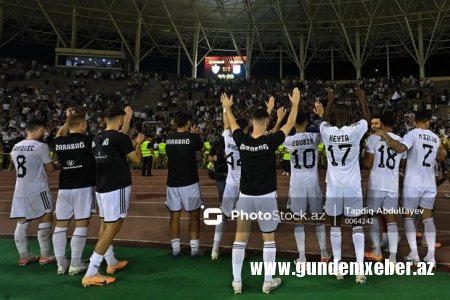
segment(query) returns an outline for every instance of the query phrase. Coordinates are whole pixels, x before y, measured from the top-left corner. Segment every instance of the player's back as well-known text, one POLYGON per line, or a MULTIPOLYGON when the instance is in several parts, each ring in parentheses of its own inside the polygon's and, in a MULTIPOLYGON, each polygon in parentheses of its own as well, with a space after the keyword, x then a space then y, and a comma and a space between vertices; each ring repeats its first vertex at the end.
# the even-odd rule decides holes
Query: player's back
POLYGON ((436 188, 435 175, 434 169, 436 164, 436 158, 440 143, 438 136, 429 130, 417 128, 408 132, 403 138, 403 143, 408 147, 407 156, 407 163, 405 173, 404 185, 412 185, 420 187, 427 187, 436 188))
POLYGON ((289 136, 285 139, 284 145, 288 150, 290 154, 291 174, 290 182, 291 186, 297 186, 310 187, 319 185, 318 164, 318 146, 321 141, 320 133, 301 132, 303 133, 296 133, 295 135, 289 136))
POLYGON ((25 197, 49 190, 47 174, 45 170, 44 164, 49 163, 52 161, 49 154, 49 149, 47 145, 41 142, 34 140, 23 140, 14 146, 11 154, 16 170, 16 175, 15 196, 20 197, 25 197))
MULTIPOLYGON (((379 136, 375 135, 372 135, 368 138, 366 152, 370 153, 374 155, 373 162, 369 177, 369 189, 381 191, 398 192, 400 160, 406 158, 406 153, 399 154, 394 150, 379 136)), ((395 140, 401 142, 402 138, 393 133, 388 132, 388 135, 395 140)))
POLYGON ((202 150, 203 144, 199 135, 188 132, 173 132, 167 137, 166 144, 166 151, 168 159, 168 174, 167 185, 170 187, 179 187, 188 186, 199 182, 199 179, 197 167, 196 152, 202 150))
POLYGON ((92 149, 96 164, 96 191, 99 193, 105 193, 109 192, 130 186, 132 182, 129 164, 126 156, 134 150, 131 140, 128 135, 114 130, 106 130, 95 136, 92 145, 92 149))
POLYGON ((54 139, 55 148, 61 167, 59 179, 59 189, 75 189, 95 186, 95 179, 96 175, 95 170, 95 160, 92 151, 92 136, 78 133, 71 133, 70 135, 58 137, 54 139))
POLYGON ((228 172, 226 182, 226 184, 230 184, 236 186, 240 184, 241 170, 241 166, 240 155, 239 150, 232 136, 231 130, 224 130, 222 135, 224 139, 225 145, 225 151, 227 162, 228 168, 228 172))
POLYGON ((348 186, 360 186, 361 182, 361 178, 359 162, 360 140, 368 129, 367 120, 360 120, 360 121, 351 125, 339 128, 335 126, 331 126, 326 122, 322 122, 320 126, 320 130, 325 146, 328 164, 326 179, 327 184, 334 186, 339 186, 343 187, 348 186))

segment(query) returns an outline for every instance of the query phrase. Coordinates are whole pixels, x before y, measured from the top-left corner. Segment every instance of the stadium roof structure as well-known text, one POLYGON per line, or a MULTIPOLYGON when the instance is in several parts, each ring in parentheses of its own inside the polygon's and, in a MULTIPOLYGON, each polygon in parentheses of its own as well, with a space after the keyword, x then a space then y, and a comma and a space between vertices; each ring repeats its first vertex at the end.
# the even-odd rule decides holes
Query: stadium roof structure
POLYGON ((0 0, 3 30, 1 47, 12 40, 42 43, 67 48, 77 48, 111 50, 122 50, 139 66, 139 62, 148 55, 167 57, 184 55, 194 67, 208 54, 245 55, 249 58, 247 68, 256 62, 279 60, 281 55, 295 63, 302 72, 311 61, 347 60, 352 63, 358 73, 367 59, 412 56, 422 70, 427 59, 433 54, 450 52, 450 0, 0 0))

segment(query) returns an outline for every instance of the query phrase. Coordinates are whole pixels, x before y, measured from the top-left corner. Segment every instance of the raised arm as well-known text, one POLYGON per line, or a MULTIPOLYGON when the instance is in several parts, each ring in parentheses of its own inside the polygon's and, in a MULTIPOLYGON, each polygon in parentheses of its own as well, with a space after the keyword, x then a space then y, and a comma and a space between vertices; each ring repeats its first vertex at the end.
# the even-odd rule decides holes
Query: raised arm
POLYGON ((272 96, 271 96, 268 101, 267 103, 266 101, 267 111, 269 115, 270 116, 272 112, 275 105, 275 98, 272 96))
MULTIPOLYGON (((335 99, 335 94, 333 90, 334 89, 328 88, 327 95, 327 105, 324 111, 322 107, 322 115, 319 116, 321 119, 327 122, 329 122, 331 114, 331 109, 333 106, 335 99)), ((322 104, 320 105, 322 106, 322 104)))
POLYGON ((286 111, 284 107, 281 107, 277 109, 277 120, 275 125, 273 129, 273 132, 276 132, 280 130, 281 126, 281 124, 286 114, 286 111))
POLYGON ((233 132, 238 129, 240 129, 239 125, 237 124, 236 119, 231 109, 233 104, 233 97, 228 97, 225 93, 221 95, 221 101, 223 108, 224 117, 228 118, 228 120, 230 127, 231 131, 233 132))
POLYGON ((145 139, 145 135, 144 135, 141 133, 139 133, 135 141, 135 150, 127 155, 127 157, 132 164, 135 165, 139 165, 141 161, 142 157, 141 149, 141 145, 145 139))
POLYGON ((66 121, 63 126, 59 129, 56 135, 56 137, 65 136, 69 133, 68 119, 70 115, 71 115, 75 112, 73 108, 68 108, 66 111, 66 121))
POLYGON ((129 134, 130 127, 130 123, 133 115, 133 111, 131 107, 129 106, 127 106, 124 111, 125 111, 124 122, 121 129, 121 132, 125 134, 129 134))
POLYGON ((365 91, 358 85, 355 89, 357 97, 360 102, 362 109, 363 114, 363 118, 369 122, 370 122, 370 112, 368 104, 365 93, 365 91))
POLYGON ((408 150, 408 147, 402 143, 390 137, 385 131, 379 129, 373 134, 375 134, 383 138, 389 146, 391 148, 398 153, 402 153, 408 150))
POLYGON ((281 129, 285 134, 287 136, 295 125, 296 117, 297 119, 298 108, 300 101, 300 92, 298 88, 294 88, 292 95, 289 95, 290 100, 292 105, 291 106, 291 110, 288 119, 286 123, 281 129))
POLYGON ((230 129, 230 126, 227 115, 224 111, 223 116, 223 122, 224 130, 230 129))

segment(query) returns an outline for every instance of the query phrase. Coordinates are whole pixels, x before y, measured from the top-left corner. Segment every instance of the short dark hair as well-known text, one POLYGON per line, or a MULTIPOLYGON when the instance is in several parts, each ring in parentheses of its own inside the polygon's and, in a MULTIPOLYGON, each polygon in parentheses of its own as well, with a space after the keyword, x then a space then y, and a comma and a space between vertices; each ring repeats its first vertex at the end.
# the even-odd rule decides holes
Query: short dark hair
POLYGON ((177 127, 177 128, 181 128, 187 125, 190 120, 191 122, 191 116, 188 114, 183 112, 179 112, 175 117, 175 123, 177 127))
POLYGON ((396 119, 393 113, 389 112, 387 112, 383 114, 380 119, 381 123, 385 126, 392 127, 394 127, 396 120, 396 119))
POLYGON ((73 128, 73 127, 77 126, 86 121, 86 116, 84 112, 76 112, 68 117, 67 122, 69 128, 73 128))
POLYGON ((47 126, 47 122, 43 120, 39 119, 35 119, 28 121, 28 122, 25 129, 27 130, 25 131, 34 131, 40 128, 46 128, 47 126))
POLYGON ((249 125, 249 123, 247 119, 241 118, 236 121, 238 125, 242 130, 246 129, 249 125))
POLYGON ((415 120, 421 122, 425 122, 429 121, 431 117, 429 112, 424 110, 423 110, 416 113, 415 114, 415 120))
POLYGON ((308 113, 306 111, 300 110, 302 111, 298 111, 296 119, 296 124, 298 125, 302 125, 306 122, 308 121, 309 117, 308 113))
POLYGON ((269 114, 268 114, 267 110, 261 107, 260 107, 256 109, 255 109, 252 114, 252 119, 257 120, 264 120, 269 118, 269 114))
POLYGON ((381 121, 381 119, 380 115, 376 114, 372 114, 371 119, 371 120, 376 119, 380 119, 381 121))
POLYGON ((111 119, 116 117, 125 115, 125 111, 120 106, 116 105, 113 105, 108 108, 107 108, 105 112, 105 116, 107 119, 111 119))

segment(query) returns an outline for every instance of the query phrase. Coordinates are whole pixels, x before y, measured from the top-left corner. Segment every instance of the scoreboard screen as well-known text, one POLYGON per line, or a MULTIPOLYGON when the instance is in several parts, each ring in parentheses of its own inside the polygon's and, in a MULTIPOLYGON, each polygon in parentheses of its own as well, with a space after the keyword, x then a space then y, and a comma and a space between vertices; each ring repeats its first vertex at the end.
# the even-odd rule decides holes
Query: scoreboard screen
POLYGON ((244 65, 246 61, 246 56, 241 57, 239 56, 209 56, 205 58, 205 77, 210 78, 222 79, 226 79, 245 78, 245 69, 244 65))

